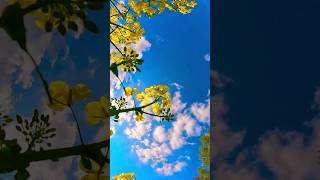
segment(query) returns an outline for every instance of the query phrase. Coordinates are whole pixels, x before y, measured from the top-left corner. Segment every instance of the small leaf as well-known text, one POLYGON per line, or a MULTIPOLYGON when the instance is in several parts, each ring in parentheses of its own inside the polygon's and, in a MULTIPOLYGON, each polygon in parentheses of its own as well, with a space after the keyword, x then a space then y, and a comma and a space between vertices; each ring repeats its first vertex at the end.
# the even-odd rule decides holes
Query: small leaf
POLYGON ((117 64, 116 63, 112 63, 110 67, 110 69, 114 75, 118 77, 118 71, 117 64))
POLYGON ((78 31, 78 26, 75 22, 71 21, 69 21, 68 24, 68 28, 74 31, 78 31))
POLYGON ((6 135, 4 130, 0 127, 0 142, 4 140, 5 139, 5 135, 6 135))
POLYGON ((26 49, 26 32, 23 19, 23 14, 22 9, 19 2, 17 2, 15 3, 10 5, 5 8, 2 14, 1 19, 1 27, 5 28, 4 29, 13 40, 17 41, 20 46, 22 49, 26 49))
POLYGON ((53 28, 53 25, 51 21, 47 21, 45 25, 45 31, 47 32, 51 32, 53 28))
POLYGON ((85 169, 91 170, 92 169, 92 165, 90 159, 89 159, 85 157, 81 156, 81 158, 80 162, 85 169))
POLYGON ((65 35, 66 31, 66 29, 64 25, 63 24, 59 24, 58 29, 59 33, 63 36, 65 35))
POLYGON ((21 127, 20 126, 16 126, 16 128, 18 131, 22 131, 21 127))
POLYGON ((22 169, 18 170, 19 171, 15 174, 14 178, 15 176, 15 180, 27 180, 28 179, 30 175, 26 169, 24 169, 20 170, 22 169))
POLYGON ((87 20, 84 20, 83 23, 84 23, 84 27, 88 30, 96 34, 100 33, 99 32, 99 30, 96 24, 91 21, 87 20))

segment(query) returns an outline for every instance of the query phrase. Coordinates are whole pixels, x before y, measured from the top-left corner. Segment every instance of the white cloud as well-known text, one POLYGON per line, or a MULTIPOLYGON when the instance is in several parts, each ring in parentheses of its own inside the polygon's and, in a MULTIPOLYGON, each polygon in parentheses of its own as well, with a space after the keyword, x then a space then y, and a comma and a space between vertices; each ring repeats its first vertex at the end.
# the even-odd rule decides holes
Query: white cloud
POLYGON ((197 120, 204 123, 208 123, 209 125, 210 121, 210 102, 208 99, 207 103, 208 102, 207 104, 201 103, 194 103, 192 104, 190 109, 191 109, 192 114, 196 117, 197 120))
POLYGON ((191 116, 187 114, 178 114, 175 121, 172 123, 173 127, 174 128, 169 129, 169 142, 172 149, 178 149, 182 147, 186 142, 185 138, 192 136, 199 136, 201 132, 201 128, 191 116), (184 131, 187 135, 186 137, 184 136, 183 135, 184 131))
POLYGON ((170 176, 174 174, 175 172, 179 172, 182 171, 185 166, 187 166, 187 163, 179 161, 177 161, 173 163, 164 163, 162 167, 156 168, 156 171, 160 174, 166 176, 170 176))
POLYGON ((132 151, 134 151, 137 155, 140 161, 144 163, 146 163, 150 161, 154 162, 158 162, 165 161, 168 156, 172 153, 172 151, 169 146, 165 143, 160 144, 155 142, 153 142, 149 144, 150 145, 146 147, 142 147, 139 145, 133 145, 132 147, 132 151))
POLYGON ((264 164, 274 175, 278 179, 289 179, 293 180, 308 179, 317 179, 317 177, 320 177, 319 165, 316 163, 318 155, 317 152, 319 150, 320 142, 320 119, 315 119, 306 123, 306 124, 313 129, 313 133, 311 137, 306 137, 305 133, 301 133, 296 131, 281 131, 277 129, 272 131, 267 132, 265 135, 260 138, 260 142, 258 146, 259 158, 264 164))
POLYGON ((132 44, 131 47, 139 54, 139 58, 142 58, 143 54, 142 53, 149 50, 151 46, 151 44, 148 40, 147 41, 145 37, 142 37, 140 40, 132 44))
POLYGON ((151 123, 149 122, 143 123, 145 122, 136 122, 134 127, 132 128, 126 128, 124 132, 129 138, 134 139, 141 140, 141 138, 149 132, 151 131, 151 123))
POLYGON ((187 104, 182 102, 181 99, 181 93, 180 91, 176 91, 174 94, 173 98, 172 99, 172 105, 171 109, 172 113, 178 113, 183 110, 186 106, 187 104))
POLYGON ((175 82, 170 85, 173 85, 177 90, 181 90, 183 87, 183 86, 175 82))
POLYGON ((226 76, 221 74, 216 71, 211 70, 210 73, 211 79, 213 82, 214 89, 218 89, 223 88, 228 84, 234 82, 233 79, 230 78, 226 76))
POLYGON ((162 127, 162 126, 158 126, 154 129, 153 134, 153 136, 154 140, 160 143, 165 142, 167 140, 167 136, 166 133, 165 128, 162 127))
POLYGON ((204 57, 205 61, 210 62, 210 54, 208 53, 204 55, 204 57))

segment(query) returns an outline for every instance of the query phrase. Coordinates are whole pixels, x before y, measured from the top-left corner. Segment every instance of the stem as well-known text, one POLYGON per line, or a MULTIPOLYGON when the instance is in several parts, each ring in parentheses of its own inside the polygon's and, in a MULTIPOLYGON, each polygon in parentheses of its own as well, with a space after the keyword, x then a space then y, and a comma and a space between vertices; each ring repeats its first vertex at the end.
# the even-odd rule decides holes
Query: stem
POLYGON ((115 47, 122 56, 124 56, 124 55, 120 49, 110 40, 111 44, 115 47))
POLYGON ((85 145, 81 132, 80 126, 76 115, 72 107, 70 106, 68 106, 72 113, 72 115, 76 123, 78 132, 79 134, 80 140, 82 145, 85 145))
POLYGON ((26 48, 23 48, 23 49, 30 58, 35 67, 35 69, 40 78, 43 85, 45 89, 47 95, 49 99, 49 102, 52 103, 52 98, 49 91, 49 87, 47 82, 44 77, 38 65, 33 57, 26 48))
POLYGON ((122 17, 124 20, 125 17, 122 13, 114 3, 113 0, 110 0, 111 4, 115 7, 118 12, 122 17))
POLYGON ((109 163, 110 159, 101 155, 100 149, 109 146, 109 140, 104 140, 106 141, 103 141, 91 144, 85 146, 81 145, 65 148, 56 149, 43 151, 27 151, 23 153, 13 157, 10 160, 6 161, 0 161, 0 170, 8 170, 12 171, 17 169, 26 164, 29 164, 30 162, 34 162, 46 160, 55 160, 66 157, 80 155, 89 150, 91 151, 89 152, 94 152, 98 153, 98 155, 94 154, 89 154, 90 158, 91 158, 97 162, 105 162, 109 163), (98 156, 103 159, 97 159, 98 156), (92 156, 96 156, 97 157, 92 157, 92 156))
POLYGON ((117 114, 127 112, 140 110, 153 104, 157 102, 160 98, 157 98, 157 99, 150 103, 146 105, 138 107, 131 108, 123 109, 118 110, 117 114))
POLYGON ((150 113, 143 111, 142 110, 143 113, 149 115, 162 118, 168 117, 169 116, 159 115, 158 115, 150 113))
POLYGON ((122 28, 129 31, 133 33, 136 33, 134 31, 123 26, 115 23, 110 22, 110 24, 111 24, 118 27, 122 28))

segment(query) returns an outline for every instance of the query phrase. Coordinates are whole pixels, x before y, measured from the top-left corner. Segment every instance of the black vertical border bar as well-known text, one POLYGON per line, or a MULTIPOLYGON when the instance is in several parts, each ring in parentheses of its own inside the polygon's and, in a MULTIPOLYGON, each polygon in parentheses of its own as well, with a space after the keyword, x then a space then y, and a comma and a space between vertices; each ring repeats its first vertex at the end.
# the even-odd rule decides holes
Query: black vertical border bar
MULTIPOLYGON (((106 9, 105 22, 108 25, 104 26, 107 28, 103 31, 106 33, 105 36, 107 41, 106 42, 105 51, 106 59, 105 57, 106 65, 107 87, 106 97, 109 101, 110 99, 110 58, 110 1, 107 1, 106 5, 106 9)), ((108 145, 106 146, 108 147, 107 152, 107 158, 109 158, 109 160, 110 161, 106 162, 110 164, 106 166, 106 173, 110 178, 110 171, 111 159, 110 152, 111 148, 110 141, 110 117, 108 117, 107 120, 107 134, 106 134, 109 139, 109 141, 107 141, 108 145)))
POLYGON ((214 7, 217 7, 216 4, 218 0, 210 0, 210 179, 213 180, 214 178, 214 156, 213 158, 214 152, 214 128, 213 113, 213 99, 214 95, 213 76, 214 67, 213 63, 214 55, 214 30, 213 26, 216 18, 217 18, 214 14, 215 10, 214 7))

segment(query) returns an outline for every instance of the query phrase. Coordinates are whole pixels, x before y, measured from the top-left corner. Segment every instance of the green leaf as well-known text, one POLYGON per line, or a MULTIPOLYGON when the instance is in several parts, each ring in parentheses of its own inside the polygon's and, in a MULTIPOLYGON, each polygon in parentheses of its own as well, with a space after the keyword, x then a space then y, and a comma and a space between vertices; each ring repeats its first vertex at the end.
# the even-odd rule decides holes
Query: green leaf
POLYGON ((30 175, 26 169, 22 169, 18 170, 18 171, 15 176, 15 180, 27 180, 28 179, 30 175))
POLYGON ((92 164, 90 160, 90 159, 87 158, 83 156, 81 156, 81 158, 80 162, 85 169, 91 170, 92 168, 92 164))
POLYGON ((78 26, 75 22, 71 21, 69 21, 68 24, 68 28, 74 31, 78 31, 78 26))
POLYGON ((104 2, 100 1, 101 2, 97 1, 95 2, 91 1, 90 2, 89 0, 87 5, 89 9, 94 10, 99 10, 104 8, 104 2))
POLYGON ((84 25, 85 28, 93 33, 98 34, 99 32, 99 30, 96 24, 91 21, 87 20, 85 20, 83 21, 84 25))
POLYGON ((1 22, 0 24, 8 34, 13 40, 18 42, 18 43, 22 49, 26 49, 26 32, 23 19, 23 14, 22 9, 19 3, 17 2, 13 4, 6 7, 2 13, 1 22))
POLYGON ((4 130, 0 127, 0 142, 4 140, 5 139, 5 135, 6 135, 4 130))
POLYGON ((59 24, 58 29, 59 33, 63 36, 66 34, 66 29, 64 25, 63 24, 59 24))
POLYGON ((118 65, 116 63, 112 63, 110 67, 110 69, 114 75, 118 77, 118 67, 117 69, 118 65))
POLYGON ((17 121, 20 125, 22 123, 22 119, 20 115, 17 115, 16 117, 17 119, 17 121))
POLYGON ((20 126, 16 126, 16 128, 18 131, 22 131, 21 127, 20 126))
POLYGON ((47 21, 45 25, 45 31, 47 32, 51 32, 53 28, 53 25, 51 21, 47 21))

